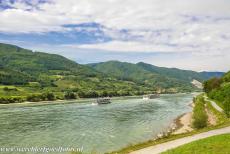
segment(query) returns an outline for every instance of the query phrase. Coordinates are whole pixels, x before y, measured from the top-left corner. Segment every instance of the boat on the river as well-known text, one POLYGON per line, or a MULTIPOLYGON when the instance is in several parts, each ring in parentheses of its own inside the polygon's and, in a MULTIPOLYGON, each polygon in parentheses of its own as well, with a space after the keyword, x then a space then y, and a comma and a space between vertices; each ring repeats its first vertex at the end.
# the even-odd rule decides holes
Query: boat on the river
POLYGON ((147 95, 143 95, 143 100, 153 99, 158 98, 161 96, 158 94, 149 94, 147 95))
POLYGON ((100 104, 98 105, 103 104, 108 104, 112 103, 110 97, 107 97, 103 98, 97 98, 96 103, 96 104, 100 104))

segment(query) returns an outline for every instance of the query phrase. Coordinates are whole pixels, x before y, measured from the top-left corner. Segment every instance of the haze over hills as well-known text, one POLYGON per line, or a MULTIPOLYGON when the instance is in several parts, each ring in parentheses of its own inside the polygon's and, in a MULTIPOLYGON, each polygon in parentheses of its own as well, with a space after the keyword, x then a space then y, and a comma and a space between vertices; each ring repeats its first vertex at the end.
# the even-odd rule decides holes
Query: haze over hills
POLYGON ((148 64, 142 62, 135 64, 125 62, 113 61, 85 65, 79 64, 64 57, 59 55, 39 52, 33 52, 30 50, 21 48, 17 46, 0 43, 0 85, 11 85, 21 87, 15 92, 10 93, 0 92, 5 95, 25 95, 33 93, 40 93, 44 91, 50 91, 61 95, 66 91, 72 91, 76 93, 81 97, 93 97, 111 95, 111 96, 130 95, 134 95, 153 92, 159 90, 162 92, 172 92, 191 91, 195 89, 191 83, 192 80, 195 79, 201 82, 204 80, 214 76, 217 76, 222 73, 200 73, 192 71, 180 70, 181 69, 159 67, 148 64))

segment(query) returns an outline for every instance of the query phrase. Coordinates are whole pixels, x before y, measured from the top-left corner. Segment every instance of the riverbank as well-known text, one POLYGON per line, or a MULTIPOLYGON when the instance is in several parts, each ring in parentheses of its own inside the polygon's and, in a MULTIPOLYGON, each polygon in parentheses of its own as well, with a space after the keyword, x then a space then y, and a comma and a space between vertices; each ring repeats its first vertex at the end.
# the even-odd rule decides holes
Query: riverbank
MULTIPOLYGON (((180 116, 175 120, 176 126, 176 130, 171 133, 174 134, 178 134, 187 133, 193 131, 192 124, 192 111, 190 112, 184 113, 184 114, 180 116)), ((193 110, 194 105, 192 101, 189 105, 193 110)))
MULTIPOLYGON (((210 106, 210 102, 207 103, 209 104, 205 104, 205 111, 208 117, 207 121, 208 125, 202 129, 195 129, 188 132, 182 133, 181 135, 185 135, 189 137, 184 137, 182 138, 161 143, 156 144, 152 146, 144 147, 146 148, 141 148, 137 150, 133 150, 133 152, 128 152, 131 154, 142 154, 163 153, 161 152, 170 153, 178 153, 177 149, 173 149, 176 148, 182 145, 186 144, 187 145, 178 149, 180 149, 186 150, 183 152, 178 152, 180 153, 184 153, 188 152, 188 144, 186 143, 189 143, 193 141, 200 140, 197 142, 203 142, 199 139, 203 139, 212 136, 221 134, 230 133, 230 126, 229 119, 226 119, 224 123, 219 123, 217 126, 217 117, 219 117, 218 120, 223 120, 225 119, 225 115, 216 109, 212 106, 210 106), (219 115, 220 113, 222 117, 217 116, 219 115), (208 132, 203 132, 203 131, 207 131, 208 132), (171 150, 172 151, 167 151, 167 150, 171 150), (219 128, 221 129, 216 129, 219 128)), ((179 120, 179 124, 182 125, 184 119, 184 122, 188 120, 189 114, 190 113, 188 113, 183 115, 177 120, 179 120)), ((191 149, 191 151, 195 152, 194 150, 202 151, 201 150, 203 149, 196 145, 194 146, 198 149, 191 149)), ((212 144, 213 149, 211 149, 212 152, 219 147, 221 147, 221 144, 214 148, 212 144)), ((180 135, 179 133, 173 133, 173 135, 168 138, 173 138, 175 134, 176 135, 178 134, 180 135)), ((207 146, 204 147, 204 149, 207 150, 207 146)), ((186 126, 185 124, 184 127, 186 126)))
MULTIPOLYGON (((203 133, 208 131, 226 127, 230 126, 230 122, 223 113, 218 111, 213 107, 212 106, 210 102, 208 102, 207 107, 208 105, 208 109, 216 116, 217 123, 214 125, 208 125, 208 126, 201 129, 193 129, 192 131, 183 133, 172 133, 167 136, 165 136, 158 138, 153 139, 148 141, 133 145, 130 145, 120 150, 109 153, 110 154, 126 154, 134 152, 140 152, 142 148, 143 149, 147 149, 151 147, 156 147, 161 146, 162 143, 170 142, 171 141, 182 138, 195 135, 196 134, 203 133)), ((181 128, 182 128, 183 124, 182 123, 183 120, 181 119, 186 119, 186 121, 190 118, 185 118, 188 114, 189 113, 185 113, 177 118, 174 123, 177 124, 177 127, 175 131, 173 132, 175 132, 181 128)), ((189 105, 193 107, 193 105, 191 104, 189 105)))
MULTIPOLYGON (((17 106, 32 106, 49 105, 65 104, 78 103, 85 103, 91 101, 92 103, 98 98, 80 98, 76 99, 62 100, 45 101, 40 101, 36 102, 26 101, 18 103, 14 103, 2 104, 0 102, 0 107, 17 106)), ((128 99, 142 98, 141 97, 143 96, 121 96, 119 97, 111 97, 111 100, 128 99)))
POLYGON ((176 130, 171 133, 173 134, 178 134, 190 132, 194 129, 191 127, 192 119, 192 112, 187 112, 189 113, 186 113, 182 115, 178 118, 176 120, 177 129, 176 130))
MULTIPOLYGON (((176 118, 172 122, 166 130, 160 133, 154 137, 154 138, 147 141, 138 143, 133 145, 129 145, 126 147, 125 147, 122 149, 108 153, 106 154, 127 154, 131 152, 145 148, 151 146, 166 142, 170 141, 183 137, 191 135, 197 133, 197 131, 193 129, 192 130, 191 124, 192 126, 192 112, 194 105, 192 99, 190 102, 189 100, 188 106, 192 109, 188 112, 184 113, 176 118)), ((192 93, 194 98, 195 97, 197 96, 202 93, 192 93)))
MULTIPOLYGON (((38 102, 25 101, 18 103, 11 103, 3 104, 3 103, 1 104, 0 102, 0 107, 9 106, 28 106, 45 105, 50 105, 61 104, 78 103, 82 103, 90 101, 94 102, 93 101, 98 98, 80 98, 76 99, 64 100, 57 99, 59 100, 47 101, 36 101, 38 102)), ((130 99, 135 98, 142 98, 143 95, 137 95, 133 96, 119 96, 111 97, 112 100, 123 99, 132 98, 130 99)), ((199 92, 192 92, 191 94, 195 95, 194 96, 199 94, 199 92)), ((159 94, 162 95, 171 95, 168 93, 161 93, 163 94, 159 94)), ((187 94, 185 93, 174 93, 177 94, 187 94)))

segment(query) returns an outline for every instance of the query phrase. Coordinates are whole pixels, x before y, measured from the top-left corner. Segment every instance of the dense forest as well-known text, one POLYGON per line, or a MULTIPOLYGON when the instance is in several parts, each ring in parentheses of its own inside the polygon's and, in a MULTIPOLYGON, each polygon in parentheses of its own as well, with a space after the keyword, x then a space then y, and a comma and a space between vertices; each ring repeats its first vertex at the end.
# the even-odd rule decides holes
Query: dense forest
POLYGON ((190 92, 198 89, 191 84, 191 80, 195 79, 201 82, 213 76, 219 76, 219 73, 208 76, 198 72, 182 70, 173 68, 169 68, 157 67, 149 64, 141 63, 135 64, 116 61, 111 61, 103 63, 84 65, 79 64, 62 56, 58 55, 39 52, 35 52, 12 45, 0 43, 0 102, 4 103, 21 102, 26 100, 31 101, 39 101, 61 99, 90 98, 91 97, 116 96, 139 95, 158 92, 163 93, 190 92))
POLYGON ((212 78, 204 82, 204 90, 208 95, 211 98, 217 101, 221 107, 223 107, 225 112, 228 117, 230 117, 230 72, 228 72, 220 78, 212 78))

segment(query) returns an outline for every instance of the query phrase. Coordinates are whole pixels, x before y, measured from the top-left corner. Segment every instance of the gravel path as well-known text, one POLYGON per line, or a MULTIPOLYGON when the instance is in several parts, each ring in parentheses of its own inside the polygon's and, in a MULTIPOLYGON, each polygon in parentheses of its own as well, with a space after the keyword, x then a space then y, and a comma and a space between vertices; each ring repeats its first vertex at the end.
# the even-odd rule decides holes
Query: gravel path
POLYGON ((230 127, 226 127, 224 128, 213 130, 206 132, 182 138, 175 140, 160 144, 153 146, 148 147, 137 151, 132 152, 129 154, 158 154, 162 152, 164 152, 170 149, 176 148, 177 147, 191 142, 194 141, 209 137, 216 135, 224 134, 229 133, 230 133, 230 127))
POLYGON ((214 101, 208 99, 208 97, 204 96, 205 101, 207 101, 211 102, 211 104, 214 108, 220 112, 223 112, 223 109, 217 105, 214 101))

